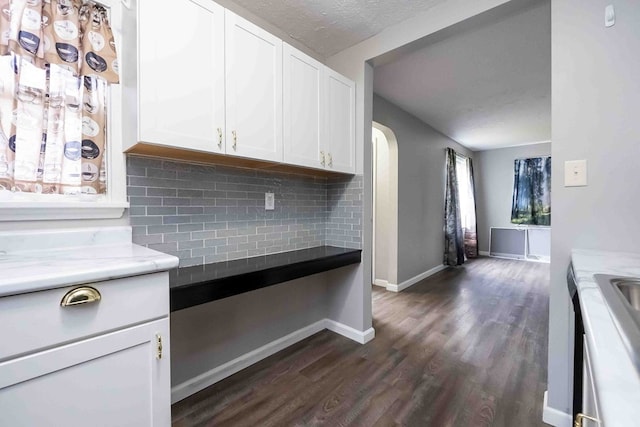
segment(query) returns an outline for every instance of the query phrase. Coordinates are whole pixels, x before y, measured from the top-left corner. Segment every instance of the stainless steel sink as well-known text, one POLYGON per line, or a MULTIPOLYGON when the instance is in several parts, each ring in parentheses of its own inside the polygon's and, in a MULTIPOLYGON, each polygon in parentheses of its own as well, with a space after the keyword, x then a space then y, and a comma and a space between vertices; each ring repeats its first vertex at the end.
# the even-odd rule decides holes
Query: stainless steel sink
POLYGON ((612 284, 618 289, 626 301, 631 307, 637 311, 640 311, 640 280, 632 279, 634 280, 626 279, 611 279, 612 284))
POLYGON ((634 362, 639 371, 640 369, 640 278, 612 276, 610 275, 594 275, 596 281, 602 293, 609 308, 612 318, 629 354, 634 362))

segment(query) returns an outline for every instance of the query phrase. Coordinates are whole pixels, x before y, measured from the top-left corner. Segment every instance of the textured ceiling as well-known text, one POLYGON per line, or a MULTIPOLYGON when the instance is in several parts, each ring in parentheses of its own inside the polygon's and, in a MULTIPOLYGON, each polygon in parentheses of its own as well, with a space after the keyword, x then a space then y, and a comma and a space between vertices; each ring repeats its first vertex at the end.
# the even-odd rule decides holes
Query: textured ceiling
POLYGON ((387 27, 403 21, 446 0, 404 0, 400 1, 376 0, 235 0, 235 2, 288 34, 292 37, 324 57, 328 57, 373 36, 387 27))
POLYGON ((542 1, 532 7, 497 22, 457 34, 408 54, 395 61, 376 68, 374 76, 374 92, 411 113, 441 132, 473 150, 480 150, 547 141, 551 139, 551 47, 550 2, 542 1))

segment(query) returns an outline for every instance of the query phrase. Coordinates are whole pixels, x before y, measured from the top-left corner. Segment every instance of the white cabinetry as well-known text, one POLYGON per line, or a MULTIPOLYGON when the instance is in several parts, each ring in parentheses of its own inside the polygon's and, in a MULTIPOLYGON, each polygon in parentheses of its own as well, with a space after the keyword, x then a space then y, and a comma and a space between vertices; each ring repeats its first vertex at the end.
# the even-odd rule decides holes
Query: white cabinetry
POLYGON ((264 30, 227 10, 225 14, 226 42, 226 85, 227 129, 227 154, 278 162, 282 162, 282 41, 264 30))
POLYGON ((224 135, 225 129, 224 8, 209 0, 177 0, 172 7, 159 7, 156 0, 138 0, 138 94, 139 140, 161 145, 213 153, 225 153, 224 135))
POLYGON ((355 173, 355 83, 334 71, 326 67, 326 85, 325 114, 327 165, 327 169, 339 172, 355 173))
POLYGON ((168 275, 164 273, 154 274, 91 284, 90 287, 100 293, 101 300, 70 306, 61 306, 61 300, 68 292, 88 289, 82 285, 0 298, 0 310, 3 314, 2 337, 7 340, 8 350, 0 354, 0 426, 43 426, 47 425, 82 426, 169 426, 171 421, 170 408, 170 396, 168 275))
POLYGON ((284 109, 283 113, 284 133, 284 163, 315 168, 324 168, 325 163, 324 142, 324 90, 325 66, 307 55, 285 43, 284 48, 283 84, 284 90, 284 109))
POLYGON ((285 43, 284 52, 284 159, 285 163, 347 173, 355 173, 355 86, 353 82, 285 43))
POLYGON ((190 160, 259 166, 267 163, 281 163, 344 173, 355 173, 355 87, 354 83, 310 57, 287 45, 280 39, 210 0, 176 0, 174 7, 158 7, 154 0, 138 0, 136 9, 125 11, 123 30, 125 38, 137 39, 137 44, 125 42, 123 46, 123 86, 135 89, 126 93, 137 94, 137 110, 131 111, 133 103, 125 103, 125 116, 138 116, 136 131, 126 130, 125 152, 190 160), (248 162, 235 158, 255 159, 259 162, 248 162), (129 63, 137 63, 137 67, 128 67, 129 63))

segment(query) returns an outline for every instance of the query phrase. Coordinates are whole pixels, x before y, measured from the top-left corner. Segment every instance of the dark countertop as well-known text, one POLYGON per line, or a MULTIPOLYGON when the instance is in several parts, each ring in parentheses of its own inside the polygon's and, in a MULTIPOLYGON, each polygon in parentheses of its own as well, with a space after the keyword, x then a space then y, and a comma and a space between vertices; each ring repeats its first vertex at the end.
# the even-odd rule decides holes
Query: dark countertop
POLYGON ((243 259, 175 269, 170 271, 170 300, 172 312, 284 282, 330 270, 344 266, 361 262, 361 250, 326 246, 312 248, 243 259))

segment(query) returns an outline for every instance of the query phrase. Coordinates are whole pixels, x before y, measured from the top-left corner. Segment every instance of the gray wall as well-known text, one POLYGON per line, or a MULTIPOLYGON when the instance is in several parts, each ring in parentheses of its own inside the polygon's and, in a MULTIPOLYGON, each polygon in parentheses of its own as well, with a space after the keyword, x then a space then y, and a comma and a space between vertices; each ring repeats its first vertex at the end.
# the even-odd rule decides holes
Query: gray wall
POLYGON ((327 317, 327 287, 325 273, 300 279, 187 309, 171 313, 171 382, 173 387, 190 380, 212 369, 251 351, 327 317))
MULTIPOLYGON (((319 177, 215 165, 202 165, 133 156, 127 158, 127 178, 134 243, 179 256, 181 267, 255 256, 328 244, 342 247, 361 248, 362 242, 363 176, 319 177), (275 192, 275 211, 264 210, 264 192, 275 192)), ((362 331, 370 327, 362 322, 362 307, 353 299, 352 290, 344 281, 361 280, 358 265, 308 277, 173 313, 171 317, 172 385, 177 386, 253 350, 325 318, 331 319, 362 331)))
POLYGON ((640 157, 640 123, 638 116, 640 101, 640 3, 636 0, 620 0, 615 2, 617 20, 614 27, 605 29, 603 19, 605 7, 609 1, 553 0, 552 5, 552 144, 553 167, 552 198, 553 216, 548 374, 549 406, 568 412, 570 403, 570 380, 572 373, 569 349, 571 336, 570 305, 566 290, 565 275, 572 248, 589 248, 638 252, 640 236, 638 225, 640 169, 637 162, 640 157), (565 160, 587 159, 589 186, 564 188, 563 183, 563 169, 565 160))
POLYGON ((327 199, 327 207, 326 232, 324 244, 334 246, 352 248, 358 249, 362 248, 362 229, 363 185, 363 178, 360 174, 355 176, 331 177, 326 181, 327 199))
POLYGON ((450 147, 463 154, 471 156, 472 152, 429 126, 420 120, 379 96, 374 96, 373 109, 373 120, 391 129, 396 135, 398 146, 398 282, 400 283, 428 270, 442 264, 444 239, 443 227, 445 172, 445 148, 450 147))
POLYGON ((361 242, 362 177, 339 177, 331 179, 216 165, 200 165, 141 157, 129 156, 127 162, 128 190, 131 206, 130 213, 134 242, 179 257, 181 266, 198 265, 329 244, 336 246, 360 248, 361 242), (275 196, 275 211, 264 210, 265 192, 273 192, 275 196))
POLYGON ((551 143, 538 144, 474 152, 474 169, 476 189, 477 223, 479 246, 480 251, 489 252, 489 227, 514 227, 511 223, 511 209, 513 190, 514 160, 520 158, 538 157, 551 155, 551 143))

